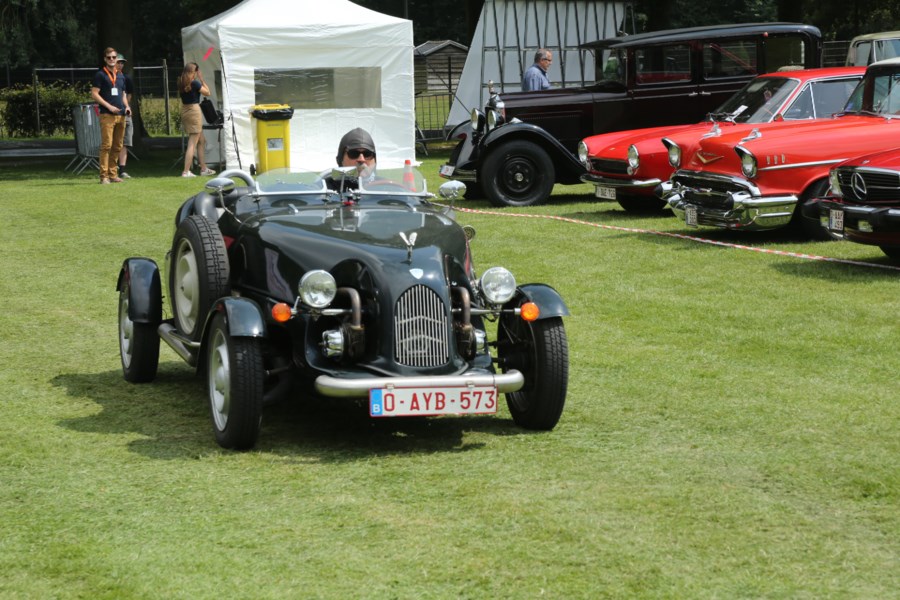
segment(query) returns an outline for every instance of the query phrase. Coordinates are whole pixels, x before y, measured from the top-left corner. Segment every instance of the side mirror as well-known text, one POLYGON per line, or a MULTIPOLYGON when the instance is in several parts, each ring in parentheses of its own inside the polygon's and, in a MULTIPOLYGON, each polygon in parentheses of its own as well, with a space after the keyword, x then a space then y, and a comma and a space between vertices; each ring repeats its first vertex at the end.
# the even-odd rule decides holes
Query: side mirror
POLYGON ((466 190, 466 186, 462 181, 452 180, 442 184, 437 191, 442 198, 453 201, 464 194, 466 190))
POLYGON ((235 183, 231 178, 225 177, 217 177, 208 181, 205 186, 205 190, 209 193, 219 195, 233 191, 235 188, 235 183))

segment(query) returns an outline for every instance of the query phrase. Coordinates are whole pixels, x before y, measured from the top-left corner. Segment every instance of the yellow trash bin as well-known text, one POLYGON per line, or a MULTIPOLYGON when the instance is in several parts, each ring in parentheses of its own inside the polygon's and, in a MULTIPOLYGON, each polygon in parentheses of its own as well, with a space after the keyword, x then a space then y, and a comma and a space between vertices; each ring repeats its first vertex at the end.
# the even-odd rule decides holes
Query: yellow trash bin
POLYGON ((281 168, 290 169, 290 120, 293 114, 293 110, 290 106, 281 104, 263 104, 251 106, 251 114, 256 120, 257 140, 260 160, 256 172, 260 173, 281 168))

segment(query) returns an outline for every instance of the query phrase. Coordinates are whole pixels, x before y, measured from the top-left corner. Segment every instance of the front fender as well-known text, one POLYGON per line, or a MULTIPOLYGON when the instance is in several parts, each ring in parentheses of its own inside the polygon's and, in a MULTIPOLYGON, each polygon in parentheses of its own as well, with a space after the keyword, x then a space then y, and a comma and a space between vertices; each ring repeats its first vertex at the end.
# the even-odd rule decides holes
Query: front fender
POLYGON ((559 317, 570 316, 570 312, 561 296, 555 289, 548 285, 544 284, 526 284, 519 287, 516 296, 506 306, 514 308, 519 306, 524 302, 529 301, 534 303, 540 308, 540 313, 539 320, 552 317, 559 317))
POLYGON ((129 295, 128 316, 131 322, 157 324, 162 321, 162 300, 160 276, 158 266, 152 259, 139 257, 131 257, 124 261, 119 273, 116 290, 121 292, 126 281, 129 285, 129 295))
POLYGON ((262 310, 255 301, 245 298, 228 296, 216 301, 206 320, 205 329, 207 330, 213 318, 217 313, 224 312, 229 335, 233 337, 266 337, 266 325, 262 310))
POLYGON ((558 183, 574 184, 581 183, 580 177, 588 172, 578 158, 543 128, 533 124, 523 122, 505 123, 491 131, 482 138, 479 151, 478 162, 480 167, 486 156, 511 140, 527 140, 539 145, 546 152, 553 162, 556 170, 556 179, 558 183))

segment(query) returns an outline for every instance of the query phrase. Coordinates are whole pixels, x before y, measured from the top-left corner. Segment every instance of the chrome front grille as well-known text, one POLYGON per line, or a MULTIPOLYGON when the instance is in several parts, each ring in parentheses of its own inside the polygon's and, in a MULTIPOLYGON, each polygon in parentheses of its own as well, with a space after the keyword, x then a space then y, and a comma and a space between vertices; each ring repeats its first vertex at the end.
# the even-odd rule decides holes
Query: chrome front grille
POLYGON ((737 193, 752 193, 750 189, 734 178, 711 175, 696 175, 688 170, 674 174, 672 181, 684 186, 683 196, 688 202, 710 207, 726 210, 730 210, 735 206, 730 194, 737 193))
POLYGON ((628 168, 627 162, 622 160, 605 159, 591 158, 591 166, 593 171, 601 173, 628 175, 627 167, 628 168))
POLYGON ((900 202, 900 173, 890 170, 871 170, 863 168, 856 168, 849 167, 836 169, 840 185, 841 191, 845 198, 858 201, 889 202, 900 202))
POLYGON ((443 301, 434 291, 423 285, 416 285, 405 292, 396 303, 394 319, 394 349, 395 359, 399 364, 415 367, 432 367, 446 364, 449 359, 449 329, 447 311, 443 301))

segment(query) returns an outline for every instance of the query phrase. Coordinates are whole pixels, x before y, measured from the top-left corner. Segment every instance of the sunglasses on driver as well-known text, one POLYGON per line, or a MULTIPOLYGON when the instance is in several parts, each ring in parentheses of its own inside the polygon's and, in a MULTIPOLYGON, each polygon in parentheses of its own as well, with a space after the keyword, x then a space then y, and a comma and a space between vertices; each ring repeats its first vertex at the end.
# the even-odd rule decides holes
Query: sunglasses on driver
POLYGON ((367 160, 371 159, 375 157, 375 153, 369 150, 349 149, 345 151, 347 155, 350 159, 357 159, 361 155, 367 160))

